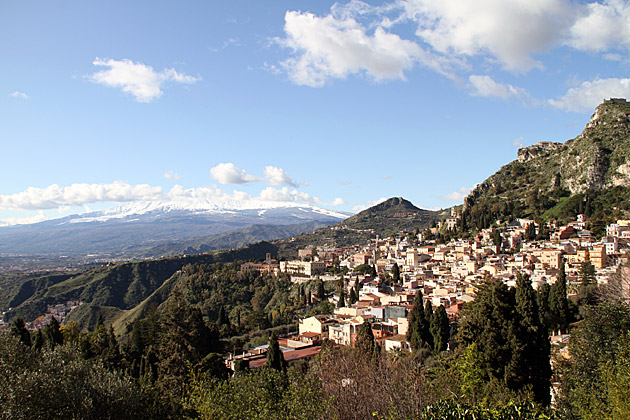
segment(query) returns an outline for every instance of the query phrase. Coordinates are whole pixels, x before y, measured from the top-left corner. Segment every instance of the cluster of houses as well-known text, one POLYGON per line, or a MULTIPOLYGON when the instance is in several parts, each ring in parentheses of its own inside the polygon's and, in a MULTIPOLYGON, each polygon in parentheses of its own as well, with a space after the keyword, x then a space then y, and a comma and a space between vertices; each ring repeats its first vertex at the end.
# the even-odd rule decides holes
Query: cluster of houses
MULTIPOLYGON (((377 237, 367 245, 342 248, 310 247, 299 251, 299 260, 278 262, 268 257, 263 264, 244 263, 242 270, 255 269, 290 274, 292 282, 300 283, 318 279, 339 282, 339 275, 326 275, 330 267, 347 267, 349 271, 344 277, 346 299, 352 289, 360 291, 357 302, 337 308, 332 315, 315 316, 299 320, 299 332, 284 343, 284 351, 291 352, 298 348, 316 348, 325 338, 340 345, 353 345, 360 324, 369 320, 375 338, 385 350, 411 350, 406 339, 408 314, 418 289, 422 290, 424 299, 436 307, 443 305, 451 321, 456 321, 464 304, 473 300, 477 286, 489 278, 499 278, 509 286, 514 286, 518 273, 529 274, 535 289, 544 284, 553 284, 557 279, 561 265, 565 266, 570 295, 576 292, 582 263, 589 261, 593 265, 597 283, 604 283, 617 269, 624 257, 630 250, 630 220, 619 220, 607 227, 607 236, 597 241, 585 229, 586 221, 582 214, 574 221, 562 227, 550 222, 544 227, 550 231, 550 240, 527 240, 527 229, 533 220, 520 219, 500 228, 500 245, 493 236, 494 230, 499 230, 499 226, 482 230, 471 240, 455 240, 442 244, 423 240, 423 235, 401 235, 384 239, 377 237), (367 265, 375 267, 376 276, 354 271, 357 267, 367 265), (400 283, 391 282, 395 264, 400 272, 400 283)), ((339 292, 328 299, 339 307, 339 292)), ((450 219, 458 219, 456 214, 443 222, 446 230, 450 219)), ((315 291, 311 291, 312 299, 316 300, 315 291)), ((536 231, 543 227, 535 224, 536 231)), ((260 349, 264 356, 264 346, 260 349)))
MULTIPOLYGON (((53 317, 61 324, 65 318, 72 310, 81 305, 82 302, 75 300, 70 300, 63 303, 52 305, 48 305, 46 313, 37 317, 36 319, 31 322, 26 322, 25 324, 27 329, 32 332, 39 330, 42 330, 47 327, 53 317)), ((0 331, 8 331, 11 325, 0 319, 0 331)), ((4 319, 4 313, 2 317, 4 319)))

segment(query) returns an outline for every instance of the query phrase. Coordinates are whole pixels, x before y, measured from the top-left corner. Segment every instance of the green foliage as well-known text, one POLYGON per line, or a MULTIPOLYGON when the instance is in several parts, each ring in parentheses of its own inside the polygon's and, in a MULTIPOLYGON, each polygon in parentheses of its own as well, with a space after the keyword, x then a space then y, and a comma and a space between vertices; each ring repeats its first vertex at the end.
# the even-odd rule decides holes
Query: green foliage
POLYGON ((196 418, 212 420, 217 419, 262 419, 322 419, 326 401, 321 397, 321 384, 311 376, 304 376, 293 370, 288 371, 288 375, 273 369, 260 368, 236 375, 228 380, 219 380, 205 376, 193 376, 190 391, 185 402, 185 407, 198 414, 196 418))
POLYGON ((287 364, 281 351, 278 343, 278 339, 277 334, 273 333, 269 338, 269 345, 266 356, 266 362, 265 366, 280 372, 286 372, 287 364))
POLYGON ((450 323, 444 306, 440 305, 431 317, 430 331, 433 338, 434 350, 439 352, 447 349, 448 343, 450 336, 450 323))
POLYGON ((157 403, 151 393, 139 387, 131 377, 119 372, 113 372, 105 368, 100 362, 84 360, 78 348, 72 344, 57 346, 54 350, 43 348, 41 352, 29 349, 10 336, 0 336, 0 417, 7 420, 46 419, 139 419, 168 418, 168 412, 158 409, 157 403))
POLYGON ((429 320, 426 319, 425 313, 425 309, 423 305, 423 298, 422 291, 418 290, 414 299, 412 308, 408 315, 408 324, 407 339, 410 343, 413 350, 417 351, 426 346, 433 337, 429 338, 431 334, 430 329, 429 320))
POLYGON ((495 279, 480 288, 474 301, 470 303, 465 312, 465 319, 460 328, 460 340, 464 345, 476 344, 481 362, 490 381, 497 380, 505 386, 515 391, 531 389, 537 402, 548 405, 551 370, 549 359, 549 345, 546 328, 542 325, 534 291, 531 286, 531 281, 526 277, 518 276, 516 292, 508 290, 501 280, 495 279))
POLYGON ((569 345, 570 359, 559 359, 556 364, 562 379, 558 405, 563 415, 568 419, 579 418, 584 419, 617 418, 612 413, 627 405, 627 389, 624 384, 628 381, 628 343, 627 339, 630 328, 630 309, 623 303, 604 303, 599 305, 585 308, 584 319, 573 333, 569 345))
POLYGON ((453 400, 446 400, 427 407, 423 412, 420 418, 424 420, 442 419, 447 420, 545 420, 558 419, 558 417, 554 412, 540 408, 530 402, 511 402, 493 407, 487 407, 480 405, 472 406, 458 403, 453 400))

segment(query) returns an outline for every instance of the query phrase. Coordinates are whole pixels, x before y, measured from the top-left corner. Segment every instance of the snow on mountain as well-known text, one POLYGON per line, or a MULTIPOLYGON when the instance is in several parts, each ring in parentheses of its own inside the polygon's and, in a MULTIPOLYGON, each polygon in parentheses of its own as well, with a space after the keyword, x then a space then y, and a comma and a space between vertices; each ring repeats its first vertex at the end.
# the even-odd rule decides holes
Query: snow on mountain
MULTIPOLYGON (((133 216, 155 214, 166 214, 174 212, 186 212, 191 214, 206 215, 233 214, 250 210, 256 211, 259 217, 263 217, 267 211, 280 209, 287 210, 297 210, 312 215, 320 215, 329 218, 346 219, 349 214, 321 208, 308 204, 293 202, 286 202, 255 200, 245 200, 239 201, 233 200, 217 201, 195 198, 180 198, 176 200, 160 201, 136 202, 97 212, 86 213, 63 221, 62 223, 78 223, 103 222, 114 219, 123 219, 133 216)), ((307 217, 298 213, 291 213, 295 217, 301 219, 311 219, 311 216, 307 217)))

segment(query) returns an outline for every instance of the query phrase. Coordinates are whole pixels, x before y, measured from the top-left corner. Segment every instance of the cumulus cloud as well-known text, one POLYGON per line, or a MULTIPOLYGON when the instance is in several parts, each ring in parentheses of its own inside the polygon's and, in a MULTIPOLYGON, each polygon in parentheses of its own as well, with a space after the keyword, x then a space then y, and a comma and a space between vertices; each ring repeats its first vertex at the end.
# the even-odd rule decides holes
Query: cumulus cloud
POLYGON ((417 61, 442 73, 446 73, 448 65, 446 61, 427 52, 414 42, 403 39, 396 34, 388 32, 378 25, 371 36, 364 27, 351 17, 337 18, 331 14, 324 17, 319 17, 307 12, 287 11, 285 18, 285 38, 276 40, 282 45, 292 50, 294 56, 280 63, 294 83, 314 87, 321 87, 331 79, 344 79, 351 75, 364 74, 377 81, 383 81, 389 79, 405 79, 404 72, 412 68, 417 61))
POLYGON ((598 105, 605 99, 615 97, 630 98, 630 78, 619 78, 599 79, 592 81, 588 81, 584 82, 579 86, 569 89, 565 95, 558 99, 551 99, 548 103, 557 108, 577 112, 589 112, 598 105))
POLYGON ((153 68, 142 63, 137 63, 127 59, 118 60, 97 58, 92 62, 96 66, 106 67, 109 69, 96 72, 88 76, 91 81, 111 87, 120 88, 123 92, 131 94, 137 102, 150 102, 158 98, 162 95, 162 87, 167 82, 172 82, 186 84, 193 84, 201 79, 180 73, 171 68, 158 72, 154 71, 153 68))
POLYGON ((221 184, 244 184, 244 183, 261 181, 261 179, 248 173, 244 170, 238 168, 232 163, 221 163, 211 169, 210 171, 212 178, 216 179, 221 184))
POLYGON ((440 197, 446 200, 459 202, 463 202, 466 197, 471 192, 474 187, 462 187, 456 191, 450 193, 440 197))
POLYGON ((352 209, 356 212, 359 212, 376 205, 381 203, 387 200, 387 198, 386 197, 382 197, 378 199, 373 201, 367 201, 364 203, 359 205, 355 205, 352 209))
POLYGON ((336 206, 346 205, 347 203, 342 198, 338 197, 336 198, 335 198, 331 204, 331 205, 336 206))
POLYGON ((171 180, 178 180, 182 177, 180 175, 173 171, 170 171, 163 174, 164 178, 171 180))
POLYGON ((579 50, 599 52, 607 50, 611 48, 621 47, 626 49, 630 49, 630 4, 626 1, 610 0, 599 3, 597 2, 581 5, 578 10, 578 16, 570 30, 571 38, 568 44, 579 50))
POLYGON ((496 97, 504 99, 507 99, 511 97, 523 97, 527 96, 524 89, 512 86, 513 85, 499 83, 493 80, 490 76, 484 75, 472 75, 468 78, 472 88, 473 88, 472 95, 484 97, 496 97))
POLYGON ((291 202, 296 201, 305 202, 313 204, 318 204, 322 202, 318 197, 314 197, 307 193, 295 190, 291 190, 287 187, 283 187, 282 189, 277 189, 272 187, 268 187, 260 192, 259 199, 267 201, 280 201, 291 202))
POLYGON ((28 100, 29 98, 29 97, 26 93, 19 91, 15 91, 11 93, 10 92, 9 96, 19 99, 28 100))
POLYGON ((118 181, 110 184, 73 184, 64 188, 54 184, 44 188, 29 187, 25 191, 10 195, 0 195, 0 209, 17 210, 40 210, 56 208, 63 206, 81 206, 89 203, 104 202, 127 202, 141 200, 149 200, 157 198, 162 194, 162 189, 158 187, 153 187, 146 184, 131 185, 127 183, 118 181))
POLYGON ((282 169, 278 167, 270 166, 266 166, 264 169, 264 173, 266 180, 269 185, 276 186, 286 185, 294 187, 298 187, 298 184, 293 180, 291 176, 282 169))
POLYGON ((518 148, 522 148, 524 147, 523 140, 524 140, 523 136, 519 136, 519 137, 515 139, 512 143, 513 146, 518 148))
POLYGON ((572 11, 568 0, 539 0, 527 2, 519 0, 488 0, 472 2, 468 0, 445 0, 437 2, 432 0, 401 0, 400 4, 404 9, 405 17, 417 24, 416 35, 442 54, 461 56, 488 56, 509 71, 525 71, 543 66, 531 56, 558 45, 563 40, 564 34, 572 23, 572 11))

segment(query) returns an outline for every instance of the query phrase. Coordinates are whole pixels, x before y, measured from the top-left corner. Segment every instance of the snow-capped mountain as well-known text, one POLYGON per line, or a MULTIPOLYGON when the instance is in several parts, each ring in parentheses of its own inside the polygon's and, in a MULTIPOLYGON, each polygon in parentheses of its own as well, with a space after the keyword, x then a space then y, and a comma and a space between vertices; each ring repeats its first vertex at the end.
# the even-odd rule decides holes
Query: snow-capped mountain
POLYGON ((308 204, 293 202, 279 202, 258 200, 226 201, 181 197, 175 200, 136 202, 101 211, 69 216, 37 223, 0 228, 0 254, 23 255, 52 254, 63 255, 110 254, 124 255, 132 250, 164 243, 221 234, 255 225, 290 225, 314 222, 331 225, 347 218, 349 214, 325 209, 308 204))

